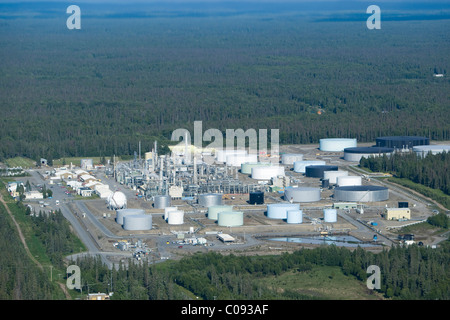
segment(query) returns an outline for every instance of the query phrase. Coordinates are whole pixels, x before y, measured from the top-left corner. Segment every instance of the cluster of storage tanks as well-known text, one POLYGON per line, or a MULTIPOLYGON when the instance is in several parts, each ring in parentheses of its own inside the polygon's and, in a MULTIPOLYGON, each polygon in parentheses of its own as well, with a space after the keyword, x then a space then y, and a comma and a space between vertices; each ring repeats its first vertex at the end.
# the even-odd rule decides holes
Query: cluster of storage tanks
POLYGON ((450 151, 450 145, 422 145, 418 146, 413 146, 412 151, 416 153, 416 155, 420 157, 424 157, 430 153, 434 155, 439 154, 445 152, 449 153, 450 151))
POLYGON ((184 211, 180 210, 176 207, 166 207, 164 212, 164 220, 170 225, 180 225, 184 223, 184 211))
POLYGON ((257 180, 269 180, 275 177, 281 176, 285 176, 285 169, 283 166, 273 165, 271 166, 258 166, 251 169, 251 178, 257 180))
POLYGON ((223 163, 229 166, 238 167, 245 163, 253 163, 258 161, 258 157, 256 153, 254 154, 252 153, 248 154, 246 150, 230 149, 224 149, 220 150, 217 150, 216 155, 216 161, 219 163, 223 163))
MULTIPOLYGON (((296 203, 278 203, 267 205, 267 217, 270 219, 274 219, 285 220, 289 224, 299 224, 303 223, 303 210, 300 209, 300 204, 296 203)), ((333 223, 337 222, 337 210, 335 209, 327 208, 323 210, 323 218, 324 222, 329 223, 333 223)))
POLYGON ((116 212, 116 222, 123 227, 124 230, 136 231, 137 230, 148 230, 152 229, 152 214, 146 214, 144 210, 140 209, 117 209, 116 212))
POLYGON ((209 207, 208 208, 208 214, 207 212, 208 219, 216 221, 219 226, 230 227, 242 226, 244 223, 243 216, 244 218, 244 213, 241 211, 234 211, 233 206, 229 205, 214 205, 209 207))
MULTIPOLYGON (((348 171, 339 170, 337 166, 327 165, 325 161, 319 160, 304 160, 302 154, 287 153, 281 155, 281 166, 258 161, 257 155, 249 154, 242 150, 218 150, 216 160, 227 165, 241 168, 241 173, 250 175, 254 180, 269 180, 275 177, 284 176, 285 165, 293 165, 293 172, 302 173, 307 177, 319 178, 329 184, 335 185, 334 192, 334 201, 355 202, 376 202, 388 200, 389 196, 388 188, 383 187, 362 185, 362 180, 360 176, 349 176, 348 171)), ((450 152, 450 146, 429 146, 429 139, 421 137, 377 137, 376 146, 370 147, 357 147, 356 139, 333 138, 329 139, 321 139, 319 149, 328 152, 343 152, 345 160, 358 162, 363 157, 373 156, 392 153, 399 148, 410 148, 420 156, 430 153, 450 152)), ((303 223, 303 212, 300 208, 300 203, 321 201, 321 189, 313 187, 285 187, 284 192, 285 203, 267 204, 267 217, 271 219, 283 219, 289 224, 303 223)), ((208 209, 208 219, 216 221, 219 226, 229 227, 242 226, 244 222, 244 212, 233 210, 233 206, 223 205, 222 200, 222 194, 199 194, 197 200, 197 204, 208 209)), ((108 200, 108 205, 117 211, 116 221, 126 230, 148 230, 152 228, 152 216, 139 209, 126 209, 126 198, 122 193, 114 192, 108 200)), ((167 195, 154 196, 154 208, 164 209, 164 219, 171 225, 184 224, 184 212, 175 207, 171 207, 171 197, 167 195)), ((264 204, 264 192, 250 192, 248 204, 264 204)), ((333 209, 324 209, 324 222, 337 222, 337 211, 333 209)))
POLYGON ((387 136, 376 138, 375 145, 370 147, 358 147, 356 139, 346 138, 332 138, 320 139, 319 144, 319 148, 321 151, 334 152, 344 152, 344 160, 355 162, 359 162, 363 156, 364 158, 380 156, 384 154, 390 155, 397 150, 404 149, 411 149, 419 155, 422 155, 429 152, 438 152, 437 153, 450 150, 450 146, 441 145, 433 146, 429 146, 429 138, 417 136, 387 136))

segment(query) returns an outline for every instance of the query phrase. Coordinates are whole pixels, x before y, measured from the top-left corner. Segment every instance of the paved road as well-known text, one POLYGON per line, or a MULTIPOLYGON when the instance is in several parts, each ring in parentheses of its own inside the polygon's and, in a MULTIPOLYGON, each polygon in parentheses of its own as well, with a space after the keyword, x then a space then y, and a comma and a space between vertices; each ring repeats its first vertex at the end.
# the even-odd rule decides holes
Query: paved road
MULTIPOLYGON (((56 204, 56 200, 60 200, 60 204, 58 207, 61 211, 63 215, 69 222, 72 226, 80 239, 85 245, 87 249, 89 254, 99 254, 101 253, 95 241, 84 225, 82 225, 76 216, 72 212, 67 205, 68 202, 72 200, 70 196, 65 193, 65 189, 61 188, 60 186, 54 185, 52 189, 53 191, 53 196, 51 200, 45 201, 51 203, 53 207, 57 207, 56 204)), ((33 170, 29 170, 29 172, 33 178, 36 184, 48 184, 37 171, 33 170)), ((101 257, 103 262, 109 266, 113 264, 108 260, 105 255, 102 254, 101 257)))

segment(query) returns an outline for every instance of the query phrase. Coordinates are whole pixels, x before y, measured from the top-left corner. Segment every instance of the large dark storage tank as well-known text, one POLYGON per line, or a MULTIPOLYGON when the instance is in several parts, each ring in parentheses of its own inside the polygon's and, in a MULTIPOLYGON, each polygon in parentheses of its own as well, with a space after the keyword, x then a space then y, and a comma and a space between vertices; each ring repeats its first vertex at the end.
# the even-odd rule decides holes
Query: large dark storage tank
POLYGON ((260 191, 255 191, 257 192, 250 192, 249 195, 249 203, 252 204, 264 204, 264 192, 260 191))
POLYGON ((305 176, 310 177, 323 178, 324 176, 324 172, 327 171, 336 171, 338 170, 338 166, 324 165, 313 165, 311 166, 306 166, 305 169, 305 176))
POLYGON ((410 149, 414 146, 423 145, 429 145, 429 138, 417 136, 388 136, 376 138, 376 146, 381 147, 397 148, 398 149, 406 148, 410 149))

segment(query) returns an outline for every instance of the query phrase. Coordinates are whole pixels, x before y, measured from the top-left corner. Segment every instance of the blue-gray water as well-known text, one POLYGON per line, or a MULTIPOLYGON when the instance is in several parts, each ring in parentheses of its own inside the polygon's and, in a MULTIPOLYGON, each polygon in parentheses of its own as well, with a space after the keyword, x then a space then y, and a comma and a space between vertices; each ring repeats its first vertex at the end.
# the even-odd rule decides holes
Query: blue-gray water
POLYGON ((334 244, 337 246, 354 247, 360 246, 361 247, 372 247, 377 244, 370 243, 366 243, 362 242, 358 239, 352 236, 346 236, 330 236, 324 237, 320 236, 314 237, 283 237, 271 238, 267 240, 275 241, 295 243, 306 244, 325 244, 329 245, 334 244))

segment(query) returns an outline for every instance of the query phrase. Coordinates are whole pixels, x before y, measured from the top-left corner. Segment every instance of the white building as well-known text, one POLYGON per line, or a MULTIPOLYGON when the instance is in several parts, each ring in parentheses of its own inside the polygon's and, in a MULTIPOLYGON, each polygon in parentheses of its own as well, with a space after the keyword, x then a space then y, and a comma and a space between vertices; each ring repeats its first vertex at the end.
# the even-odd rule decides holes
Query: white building
POLYGON ((43 199, 43 194, 41 192, 37 191, 28 191, 30 192, 25 192, 25 198, 29 200, 32 199, 43 199))

